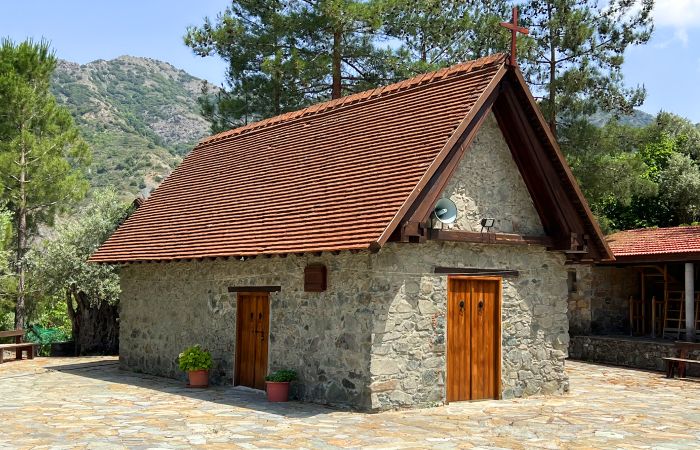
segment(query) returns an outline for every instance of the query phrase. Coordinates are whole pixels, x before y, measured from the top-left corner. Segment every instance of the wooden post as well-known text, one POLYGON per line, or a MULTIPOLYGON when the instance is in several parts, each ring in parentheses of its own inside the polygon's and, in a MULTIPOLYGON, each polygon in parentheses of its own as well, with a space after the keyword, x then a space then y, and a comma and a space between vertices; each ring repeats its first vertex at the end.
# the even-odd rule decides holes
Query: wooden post
POLYGON ((695 299, 694 276, 694 263, 685 263, 685 312, 686 334, 686 341, 693 342, 695 339, 695 305, 694 303, 695 299))
POLYGON ((629 306, 629 320, 630 336, 634 336, 634 300, 632 295, 630 295, 628 300, 629 306))
POLYGON ((652 306, 651 329, 651 333, 652 338, 656 338, 656 305, 657 301, 655 296, 652 296, 651 302, 652 306))
MULTIPOLYGON (((641 301, 642 323, 642 334, 645 335, 645 317, 644 313, 646 305, 646 301, 645 278, 645 270, 647 269, 641 268, 641 301)), ((653 304, 652 307, 653 309, 653 304)))

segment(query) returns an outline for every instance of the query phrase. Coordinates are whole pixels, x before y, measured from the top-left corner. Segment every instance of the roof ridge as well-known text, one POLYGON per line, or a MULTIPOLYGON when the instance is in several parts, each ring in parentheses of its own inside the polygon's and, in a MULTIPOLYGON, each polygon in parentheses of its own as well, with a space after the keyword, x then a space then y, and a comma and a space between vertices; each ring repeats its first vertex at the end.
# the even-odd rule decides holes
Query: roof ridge
POLYGON ((611 237, 619 234, 628 233, 636 233, 656 231, 662 231, 680 229, 700 229, 700 225, 676 225, 678 226, 658 227, 659 226, 651 227, 643 227, 634 229, 622 230, 616 232, 609 235, 611 237))
POLYGON ((315 115, 341 106, 363 102, 388 94, 424 85, 424 84, 445 79, 449 77, 458 76, 490 65, 506 62, 506 55, 502 53, 495 54, 418 75, 408 79, 380 87, 348 95, 340 98, 314 104, 299 110, 286 113, 258 121, 229 130, 201 139, 197 145, 201 145, 219 141, 228 137, 259 129, 311 115, 315 115))

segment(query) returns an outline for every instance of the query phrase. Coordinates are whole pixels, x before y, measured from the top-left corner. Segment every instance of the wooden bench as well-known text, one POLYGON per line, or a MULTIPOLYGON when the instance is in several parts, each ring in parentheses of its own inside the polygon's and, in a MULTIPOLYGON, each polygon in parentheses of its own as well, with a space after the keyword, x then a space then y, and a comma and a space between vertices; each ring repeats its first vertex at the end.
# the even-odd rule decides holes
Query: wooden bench
POLYGON ((666 365, 666 377, 673 378, 677 368, 679 378, 684 378, 687 365, 700 364, 700 360, 693 360, 688 358, 688 352, 692 350, 700 350, 700 343, 680 341, 676 341, 675 346, 679 353, 678 357, 666 357, 662 358, 666 365))
POLYGON ((4 363, 4 350, 14 350, 16 359, 21 360, 23 351, 27 353, 27 359, 33 359, 35 355, 35 350, 38 345, 39 344, 23 342, 24 330, 13 330, 9 331, 0 331, 0 338, 14 338, 16 342, 8 344, 0 344, 0 364, 4 363))
POLYGON ((700 364, 700 361, 683 358, 669 357, 665 357, 661 358, 666 362, 666 374, 667 378, 673 378, 677 368, 680 379, 685 377, 685 366, 688 364, 700 364))

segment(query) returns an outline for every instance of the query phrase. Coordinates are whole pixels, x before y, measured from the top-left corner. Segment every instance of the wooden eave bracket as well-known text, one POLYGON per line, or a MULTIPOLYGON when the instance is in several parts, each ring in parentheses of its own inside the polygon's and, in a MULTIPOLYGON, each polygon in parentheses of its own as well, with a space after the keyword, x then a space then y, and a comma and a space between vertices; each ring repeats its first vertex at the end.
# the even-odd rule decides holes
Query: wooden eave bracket
POLYGON ((404 223, 401 227, 400 240, 402 242, 421 243, 425 242, 428 238, 429 229, 426 223, 422 222, 417 222, 409 221, 404 223))
POLYGON ((568 248, 564 249, 564 253, 569 254, 589 254, 589 243, 590 239, 589 235, 585 234, 581 236, 574 232, 570 232, 570 239, 568 248))

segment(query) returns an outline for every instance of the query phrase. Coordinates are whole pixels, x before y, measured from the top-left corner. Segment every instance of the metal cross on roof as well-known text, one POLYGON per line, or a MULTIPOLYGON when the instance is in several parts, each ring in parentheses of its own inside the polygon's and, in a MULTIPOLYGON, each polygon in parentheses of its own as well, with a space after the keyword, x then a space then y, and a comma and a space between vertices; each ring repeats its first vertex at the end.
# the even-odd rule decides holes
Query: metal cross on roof
POLYGON ((512 35, 511 38, 510 65, 515 66, 517 63, 516 57, 517 51, 516 40, 518 32, 527 35, 530 31, 524 27, 518 26, 518 10, 517 6, 512 8, 512 22, 504 22, 500 23, 500 25, 510 30, 512 35))

